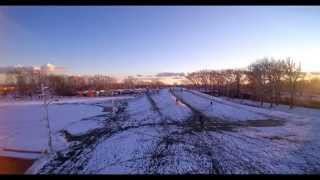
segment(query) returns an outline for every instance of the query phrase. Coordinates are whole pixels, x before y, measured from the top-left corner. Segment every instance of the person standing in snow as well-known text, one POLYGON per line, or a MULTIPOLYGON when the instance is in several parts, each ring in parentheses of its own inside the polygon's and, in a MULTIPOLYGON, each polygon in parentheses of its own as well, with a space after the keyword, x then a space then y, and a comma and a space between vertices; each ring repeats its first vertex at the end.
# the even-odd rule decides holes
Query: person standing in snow
POLYGON ((204 123, 201 115, 200 114, 199 119, 201 127, 202 129, 204 127, 204 123))

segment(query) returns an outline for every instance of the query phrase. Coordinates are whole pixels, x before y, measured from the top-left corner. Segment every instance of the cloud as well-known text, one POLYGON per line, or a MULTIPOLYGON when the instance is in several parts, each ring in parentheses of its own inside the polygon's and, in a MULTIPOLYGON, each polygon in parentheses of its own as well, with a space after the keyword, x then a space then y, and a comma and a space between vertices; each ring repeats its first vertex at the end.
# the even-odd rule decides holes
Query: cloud
POLYGON ((45 73, 54 74, 64 74, 66 72, 66 68, 62 67, 54 66, 56 65, 50 64, 48 62, 48 64, 40 66, 26 66, 18 65, 14 66, 0 67, 0 74, 2 74, 10 72, 17 70, 34 71, 40 70, 45 73))
POLYGON ((156 74, 157 77, 173 77, 178 76, 179 77, 183 77, 186 75, 183 73, 177 73, 167 72, 164 72, 156 74))
POLYGON ((154 75, 141 75, 139 74, 134 77, 142 81, 149 82, 153 80, 158 80, 166 84, 179 84, 183 83, 186 79, 185 78, 185 74, 183 73, 164 72, 154 75))

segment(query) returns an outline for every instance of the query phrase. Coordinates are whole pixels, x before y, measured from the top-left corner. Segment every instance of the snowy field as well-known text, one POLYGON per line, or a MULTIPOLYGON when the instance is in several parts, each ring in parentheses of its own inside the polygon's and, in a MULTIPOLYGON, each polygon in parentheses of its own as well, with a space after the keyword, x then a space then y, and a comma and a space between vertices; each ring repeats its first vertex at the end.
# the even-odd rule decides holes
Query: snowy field
MULTIPOLYGON (((221 138, 221 142, 224 142, 219 153, 219 162, 226 162, 220 165, 227 167, 226 171, 232 173, 287 173, 319 173, 320 146, 319 141, 320 137, 318 131, 320 127, 319 120, 319 116, 315 116, 317 109, 310 113, 304 113, 302 108, 299 113, 283 109, 266 109, 243 105, 235 103, 196 92, 190 92, 178 92, 181 97, 188 103, 195 105, 195 107, 211 118, 218 118, 227 121, 245 121, 245 125, 234 129, 234 131, 226 131, 220 134, 221 138), (207 111, 206 106, 210 101, 214 101, 212 110, 207 111), (246 163, 246 166, 238 166, 242 163, 246 163)), ((312 110, 303 109, 308 112, 312 110)), ((211 135, 216 133, 209 132, 211 135)))
MULTIPOLYGON (((287 113, 294 114, 299 116, 300 115, 311 117, 318 118, 320 119, 320 109, 309 108, 299 107, 295 107, 292 109, 290 109, 288 105, 277 105, 279 106, 273 105, 273 107, 271 109, 269 103, 264 103, 263 108, 275 111, 282 111, 287 113)), ((253 101, 244 99, 234 99, 226 97, 221 97, 221 99, 223 99, 227 101, 229 101, 240 104, 250 106, 261 108, 260 103, 260 102, 253 101)), ((318 121, 320 121, 319 119, 318 121)))
MULTIPOLYGON (((38 158, 41 154, 48 146, 48 130, 46 129, 45 114, 45 110, 42 105, 42 101, 21 101, 17 102, 13 101, 0 102, 0 156, 6 156, 26 158, 38 158), (31 151, 29 152, 20 152, 20 150, 25 151, 31 151)), ((71 98, 59 99, 59 101, 49 105, 49 118, 52 131, 53 144, 54 150, 59 150, 67 148, 67 144, 61 135, 59 130, 66 129, 73 133, 78 133, 86 129, 90 130, 100 126, 98 121, 106 115, 106 112, 102 112, 104 106, 111 106, 113 100, 127 99, 132 97, 126 96, 121 97, 85 98, 71 98), (83 121, 87 119, 93 119, 97 122, 87 121, 83 121)))
MULTIPOLYGON (((113 100, 121 99, 132 98, 132 96, 115 96, 113 97, 67 97, 60 99, 58 97, 58 101, 55 101, 51 103, 53 104, 57 104, 76 103, 96 103, 113 100)), ((5 99, 7 100, 0 100, 0 107, 10 106, 14 106, 23 105, 21 106, 30 105, 39 105, 43 104, 43 101, 39 100, 15 100, 9 99, 11 100, 5 99)))
POLYGON ((102 130, 89 133, 76 144, 57 154, 42 159, 32 167, 28 173, 53 174, 59 173, 70 174, 184 174, 188 173, 221 174, 285 174, 320 173, 320 137, 318 132, 320 127, 318 110, 312 110, 312 113, 306 113, 302 110, 298 113, 294 113, 287 110, 259 108, 229 101, 222 98, 217 98, 193 91, 187 91, 163 89, 158 93, 149 93, 121 104, 122 110, 112 118, 107 119, 102 130))

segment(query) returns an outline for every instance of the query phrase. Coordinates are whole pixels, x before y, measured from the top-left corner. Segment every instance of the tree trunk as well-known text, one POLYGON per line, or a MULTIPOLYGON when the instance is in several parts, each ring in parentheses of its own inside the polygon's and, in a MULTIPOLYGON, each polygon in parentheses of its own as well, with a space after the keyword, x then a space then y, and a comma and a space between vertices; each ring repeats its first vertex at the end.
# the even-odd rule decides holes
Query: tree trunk
POLYGON ((260 106, 263 107, 264 101, 263 94, 261 95, 260 93, 260 106))
POLYGON ((278 86, 276 89, 276 97, 275 104, 278 106, 280 102, 280 89, 278 86))
POLYGON ((275 98, 275 87, 273 83, 272 88, 270 95, 270 108, 274 107, 273 106, 273 105, 275 98))
POLYGON ((237 76, 237 81, 236 94, 236 98, 239 98, 240 96, 240 78, 238 74, 237 76))
POLYGON ((273 104, 274 98, 272 94, 270 97, 270 108, 274 107, 273 106, 273 104))
POLYGON ((290 109, 292 109, 294 105, 294 90, 292 90, 290 94, 290 109))
POLYGON ((290 109, 292 109, 294 105, 295 94, 296 90, 295 82, 292 82, 292 84, 290 90, 290 109))

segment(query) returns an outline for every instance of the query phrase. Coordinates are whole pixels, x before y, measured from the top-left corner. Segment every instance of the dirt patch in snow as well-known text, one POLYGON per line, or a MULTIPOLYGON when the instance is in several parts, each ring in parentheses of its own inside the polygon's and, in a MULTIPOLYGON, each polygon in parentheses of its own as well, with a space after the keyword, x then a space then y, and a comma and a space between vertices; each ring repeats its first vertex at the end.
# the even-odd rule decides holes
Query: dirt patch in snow
POLYGON ((263 120, 265 119, 261 120, 249 120, 241 122, 239 122, 240 127, 241 126, 254 127, 267 127, 282 126, 284 125, 286 121, 284 120, 277 119, 279 120, 271 119, 263 120))

